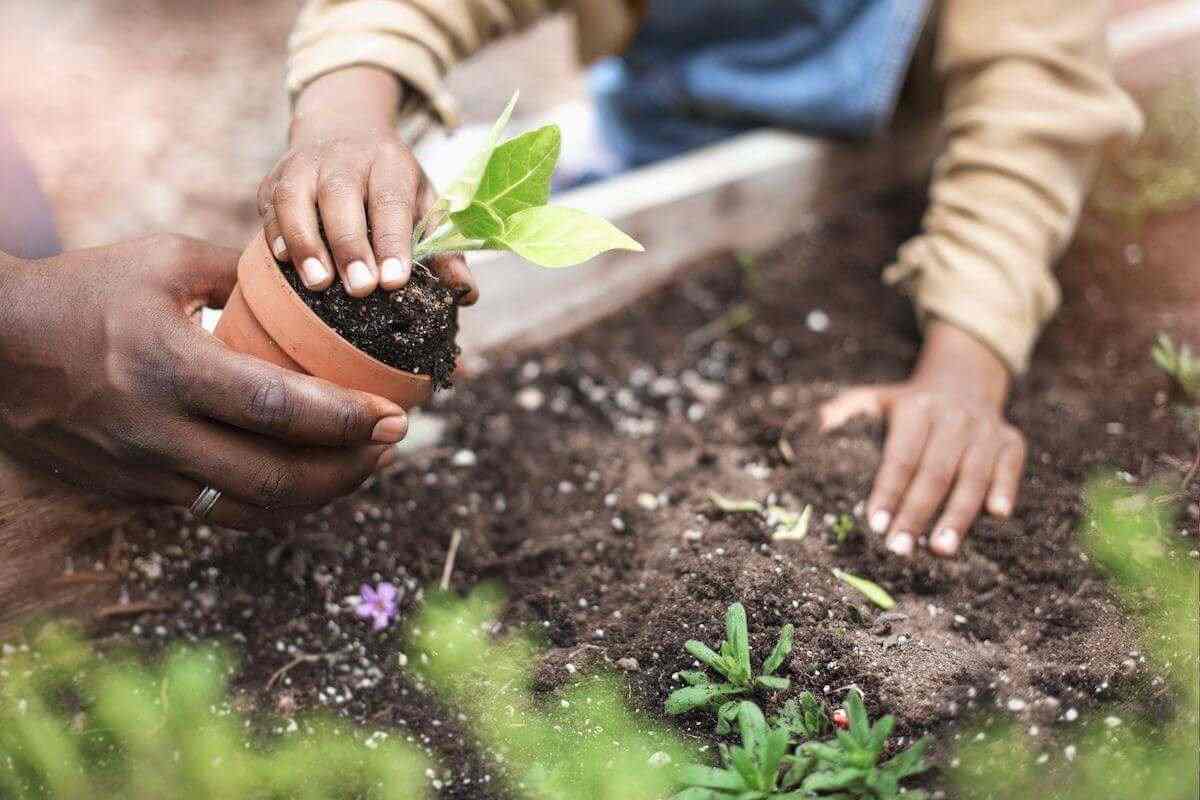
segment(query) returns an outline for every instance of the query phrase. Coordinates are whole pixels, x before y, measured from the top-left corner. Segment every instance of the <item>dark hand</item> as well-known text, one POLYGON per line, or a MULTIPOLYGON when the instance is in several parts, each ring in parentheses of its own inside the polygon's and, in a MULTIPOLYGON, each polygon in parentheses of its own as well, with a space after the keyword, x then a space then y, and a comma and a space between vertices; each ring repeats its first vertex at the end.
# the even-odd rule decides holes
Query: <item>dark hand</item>
POLYGON ((1009 517, 1015 503, 1026 454, 1025 438, 1003 418, 1009 380, 1006 366, 989 350, 971 336, 946 323, 936 321, 930 324, 920 362, 911 379, 901 384, 851 389, 821 409, 823 428, 835 429, 856 415, 885 416, 888 422, 888 433, 882 461, 867 507, 868 524, 875 533, 887 535, 887 547, 899 555, 910 556, 919 537, 925 535, 938 508, 943 510, 929 537, 929 550, 939 556, 952 557, 986 502, 987 511, 998 517, 1009 517))
POLYGON ((308 509, 357 488, 406 432, 406 413, 390 401, 290 372, 230 350, 196 324, 192 316, 202 305, 221 307, 236 281, 237 252, 175 237, 156 237, 104 248, 73 252, 40 262, 0 258, 0 447, 74 484, 136 500, 188 505, 206 483, 224 492, 213 518, 227 524, 259 519, 264 508, 308 509))
MULTIPOLYGON (((326 75, 308 86, 298 100, 289 151, 259 187, 258 205, 265 224, 267 240, 278 260, 293 262, 308 289, 323 290, 332 284, 335 269, 349 295, 364 297, 380 287, 391 291, 406 284, 411 273, 412 229, 436 201, 436 193, 405 142, 397 135, 392 117, 399 102, 399 85, 395 77, 371 67, 354 67, 326 75)), ((430 266, 448 286, 468 288, 459 303, 469 305, 479 297, 470 272, 461 254, 437 257, 430 266)))

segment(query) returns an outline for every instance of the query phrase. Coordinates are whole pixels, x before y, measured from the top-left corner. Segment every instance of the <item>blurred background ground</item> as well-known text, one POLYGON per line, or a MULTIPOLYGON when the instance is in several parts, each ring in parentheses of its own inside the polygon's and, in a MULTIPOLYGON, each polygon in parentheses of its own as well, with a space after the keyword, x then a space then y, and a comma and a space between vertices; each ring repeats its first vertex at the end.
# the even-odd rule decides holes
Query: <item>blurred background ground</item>
MULTIPOLYGON (((175 0, 4 0, 0 5, 0 110, 29 154, 57 212, 65 247, 91 246, 155 232, 177 232, 239 247, 251 234, 256 223, 255 189, 284 149, 289 110, 283 86, 286 39, 300 6, 299 0, 214 0, 197 4, 175 0)), ((499 46, 454 74, 453 83, 468 122, 494 119, 514 90, 521 88, 523 113, 535 112, 579 94, 581 77, 574 67, 567 22, 559 18, 499 46)))

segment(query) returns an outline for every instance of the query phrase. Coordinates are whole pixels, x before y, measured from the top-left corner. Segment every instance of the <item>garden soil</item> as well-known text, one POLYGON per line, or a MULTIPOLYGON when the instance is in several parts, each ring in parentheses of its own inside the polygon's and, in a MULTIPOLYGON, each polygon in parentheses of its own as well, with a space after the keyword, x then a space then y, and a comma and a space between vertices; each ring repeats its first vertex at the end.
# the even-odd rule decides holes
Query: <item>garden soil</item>
MULTIPOLYGON (((901 738, 933 732, 944 755, 965 721, 1018 719, 1037 746, 1059 754, 1076 714, 1106 703, 1106 713, 1171 715, 1170 694, 1139 655, 1138 634, 1081 548, 1082 487, 1098 472, 1143 485, 1162 478, 1178 486, 1194 457, 1196 442, 1171 408, 1168 383, 1147 357, 1154 331, 1187 321, 1168 301, 1131 311, 1117 282, 1093 274, 1115 252, 1119 270, 1134 232, 1075 249, 1063 269, 1071 300, 1015 392, 1009 416, 1029 439, 1030 455, 1022 496, 1011 521, 978 521, 958 560, 898 559, 862 528, 839 546, 830 531, 838 514, 859 515, 880 457, 884 428, 864 420, 828 436, 816 431, 817 405, 846 386, 903 379, 917 352, 917 332, 906 302, 879 283, 880 266, 916 226, 923 198, 906 191, 880 195, 758 259, 718 258, 635 306, 550 350, 498 357, 489 372, 440 395, 430 412, 447 424, 440 444, 415 453, 352 496, 282 530, 239 533, 196 524, 172 513, 147 514, 124 531, 114 556, 129 602, 160 604, 165 611, 115 616, 103 625, 99 638, 155 652, 173 641, 223 640, 242 658, 234 686, 246 705, 271 714, 323 709, 416 743, 437 758, 440 797, 477 800, 503 797, 504 763, 478 744, 458 710, 441 706, 401 664, 399 633, 372 634, 344 602, 364 583, 390 579, 402 588, 401 616, 410 617, 443 573, 454 532, 462 536, 448 581, 455 593, 491 582, 506 591, 505 629, 534 635, 546 644, 535 685, 549 697, 592 668, 621 669, 630 705, 656 718, 679 670, 694 666, 682 647, 689 637, 719 643, 724 609, 735 600, 747 606, 753 651, 761 658, 785 622, 796 625, 796 648, 782 669, 794 687, 766 705, 808 688, 835 705, 849 686, 861 688, 872 713, 895 713, 901 738), (774 542, 761 516, 717 512, 709 492, 816 512, 804 541, 774 542), (874 580, 897 598, 896 610, 884 614, 830 574, 834 567, 874 580)), ((1180 267, 1198 251, 1199 208, 1176 227, 1187 242, 1147 249, 1138 269, 1180 267)), ((1197 490, 1189 487, 1177 524, 1181 558, 1196 547, 1197 490)), ((670 721, 683 735, 711 737, 711 720, 701 714, 670 721)))

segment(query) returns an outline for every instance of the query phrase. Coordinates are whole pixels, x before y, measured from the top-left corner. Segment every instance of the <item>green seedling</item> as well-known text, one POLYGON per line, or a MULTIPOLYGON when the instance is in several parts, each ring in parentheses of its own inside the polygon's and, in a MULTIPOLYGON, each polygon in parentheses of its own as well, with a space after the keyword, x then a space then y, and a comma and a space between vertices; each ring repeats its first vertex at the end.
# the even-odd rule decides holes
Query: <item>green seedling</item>
POLYGON ((837 544, 841 545, 847 542, 850 538, 858 533, 857 524, 853 516, 849 514, 843 513, 837 517, 832 526, 832 530, 837 544))
POLYGON ((760 709, 754 703, 744 701, 737 704, 737 720, 742 741, 742 746, 721 747, 722 768, 693 765, 684 766, 680 771, 680 779, 687 787, 675 796, 674 800, 799 800, 814 796, 800 788, 814 763, 812 757, 789 754, 791 733, 784 727, 769 727, 760 709))
POLYGON ((851 690, 844 703, 848 721, 848 730, 838 730, 836 739, 826 742, 809 742, 799 746, 797 756, 811 758, 811 773, 803 779, 802 788, 814 796, 880 800, 892 800, 896 798, 923 798, 925 793, 912 791, 902 792, 901 783, 905 778, 923 772, 928 768, 923 756, 928 741, 921 740, 884 763, 879 763, 896 720, 889 714, 871 725, 860 693, 851 690))
POLYGON ((441 198, 414 229, 413 259, 420 264, 440 253, 486 250, 511 251, 540 267, 557 268, 571 266, 613 249, 643 251, 643 246, 604 219, 583 211, 549 205, 551 178, 560 154, 561 132, 557 125, 549 125, 499 144, 500 137, 510 118, 518 97, 514 96, 491 131, 485 147, 469 161, 461 177, 447 188, 441 198))
POLYGON ((789 699, 772 721, 773 726, 787 729, 793 739, 800 741, 817 739, 825 735, 831 727, 831 722, 821 702, 809 691, 804 691, 798 697, 789 699))
POLYGON ((882 588, 871 581, 835 568, 832 572, 834 576, 844 583, 862 594, 873 603, 885 611, 895 608, 897 602, 882 588))
POLYGON ((720 646, 719 653, 696 639, 685 643, 686 650, 724 680, 713 682, 707 673, 700 671, 681 671, 680 676, 688 685, 671 693, 666 702, 666 713, 677 715, 701 708, 717 707, 718 720, 717 733, 729 733, 732 721, 737 718, 739 703, 729 698, 748 693, 758 688, 779 691, 789 688, 790 680, 774 674, 792 651, 794 630, 791 624, 784 625, 776 644, 763 663, 761 673, 756 676, 752 670, 746 612, 741 603, 733 603, 726 613, 726 638, 720 646))

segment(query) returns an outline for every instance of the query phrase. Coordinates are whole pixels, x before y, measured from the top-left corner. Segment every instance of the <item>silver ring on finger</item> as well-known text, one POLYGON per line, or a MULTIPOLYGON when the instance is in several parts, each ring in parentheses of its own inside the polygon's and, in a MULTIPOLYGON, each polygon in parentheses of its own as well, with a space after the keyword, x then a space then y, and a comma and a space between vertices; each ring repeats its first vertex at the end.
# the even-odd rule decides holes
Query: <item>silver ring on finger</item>
POLYGON ((200 520, 205 520, 211 513, 214 507, 221 497, 222 492, 209 486, 205 486, 190 506, 190 513, 196 518, 200 520))

